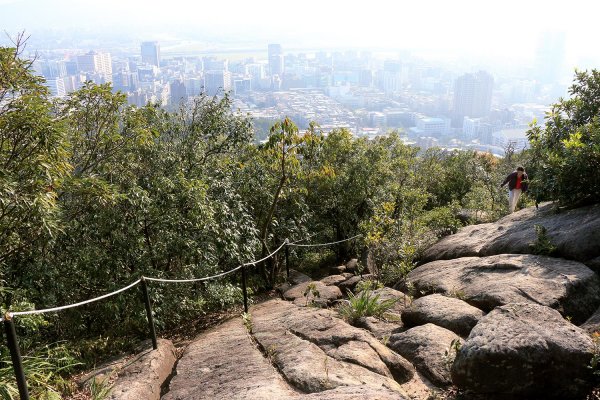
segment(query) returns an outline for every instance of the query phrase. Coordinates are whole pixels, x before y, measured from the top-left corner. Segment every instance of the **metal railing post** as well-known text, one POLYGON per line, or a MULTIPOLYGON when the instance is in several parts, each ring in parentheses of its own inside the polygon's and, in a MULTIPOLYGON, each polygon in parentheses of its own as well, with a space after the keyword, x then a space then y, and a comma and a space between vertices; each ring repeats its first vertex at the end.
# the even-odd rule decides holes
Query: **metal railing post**
POLYGON ((285 251, 285 259, 286 269, 287 279, 289 280, 290 275, 289 258, 289 246, 290 245, 286 244, 285 251))
POLYGON ((21 400, 29 400, 29 397, 26 380, 23 368, 22 360, 19 348, 15 327, 11 317, 9 313, 6 313, 4 320, 4 326, 7 338, 7 343, 11 356, 14 372, 16 378, 19 394, 21 400))
POLYGON ((148 323, 152 341, 153 348, 154 350, 158 349, 157 340, 155 329, 150 300, 147 287, 147 282, 143 276, 141 279, 141 287, 145 305, 148 323))
POLYGON ((247 296, 246 277, 246 266, 242 266, 241 271, 242 269, 242 286, 243 294, 244 308, 244 312, 248 314, 248 300, 247 296))

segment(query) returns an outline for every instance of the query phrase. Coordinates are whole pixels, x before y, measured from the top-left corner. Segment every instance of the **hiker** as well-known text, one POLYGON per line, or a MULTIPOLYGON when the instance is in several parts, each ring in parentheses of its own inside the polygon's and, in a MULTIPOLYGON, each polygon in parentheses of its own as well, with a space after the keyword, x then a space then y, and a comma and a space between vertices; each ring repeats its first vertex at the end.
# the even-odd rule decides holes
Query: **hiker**
POLYGON ((501 188, 508 183, 509 193, 509 209, 510 213, 513 213, 520 197, 521 193, 527 191, 528 177, 525 170, 522 166, 518 166, 515 171, 509 174, 504 181, 500 186, 501 188))

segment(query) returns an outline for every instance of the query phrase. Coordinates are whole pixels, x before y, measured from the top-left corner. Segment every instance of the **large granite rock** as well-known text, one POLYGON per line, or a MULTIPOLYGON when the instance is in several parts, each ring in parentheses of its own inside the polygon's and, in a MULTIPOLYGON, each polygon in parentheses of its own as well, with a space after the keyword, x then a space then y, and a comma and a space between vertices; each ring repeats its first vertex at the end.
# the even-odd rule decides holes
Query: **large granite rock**
POLYGON ((460 342, 460 338, 453 332, 441 327, 429 323, 424 325, 412 328, 404 332, 392 335, 389 340, 388 346, 414 364, 416 368, 435 384, 442 386, 446 386, 451 384, 450 368, 449 357, 453 355, 451 347, 452 342, 455 340, 460 342))
POLYGON ((345 264, 346 270, 348 272, 356 273, 358 268, 358 259, 355 258, 350 260, 345 264))
POLYGON ((584 323, 580 325, 580 328, 584 329, 586 331, 591 334, 595 332, 596 332, 600 333, 600 308, 598 308, 584 323))
POLYGON ((372 280, 373 276, 369 274, 367 274, 360 276, 358 275, 350 277, 346 280, 342 282, 339 283, 338 286, 342 292, 342 293, 347 294, 349 290, 350 292, 354 292, 359 282, 366 280, 372 280))
POLYGON ((462 300, 438 294, 433 294, 414 300, 409 308, 404 311, 401 316, 404 325, 410 327, 432 323, 436 325, 450 330, 462 336, 467 336, 472 329, 484 314, 481 310, 468 304, 462 300))
POLYGON ((321 279, 320 281, 326 285, 329 286, 333 285, 336 286, 343 282, 347 280, 348 278, 342 275, 337 274, 335 275, 331 275, 321 279))
POLYGON ((458 353, 452 367, 452 381, 460 388, 489 396, 509 395, 515 398, 549 398, 562 399, 581 398, 589 387, 592 371, 588 368, 592 355, 592 341, 584 331, 565 320, 557 311, 541 305, 526 303, 518 303, 498 307, 479 321, 458 353))
POLYGON ((302 283, 301 283, 290 288, 283 294, 283 298, 299 306, 314 305, 326 306, 331 304, 336 300, 342 297, 342 293, 337 286, 329 286, 320 281, 311 281, 302 283), (314 290, 307 290, 311 284, 314 290))
POLYGON ((307 393, 320 392, 342 386, 363 386, 375 389, 385 388, 403 394, 398 382, 406 382, 414 377, 414 369, 409 362, 386 347, 364 330, 350 326, 336 316, 334 311, 300 307, 281 300, 272 300, 253 307, 251 311, 254 338, 288 382, 298 389, 307 393))
POLYGON ((388 321, 375 318, 375 317, 370 316, 361 318, 354 324, 358 327, 365 329, 371 333, 374 337, 381 341, 387 341, 392 334, 402 332, 403 326, 400 320, 388 321))
POLYGON ((191 344, 187 347, 177 366, 177 374, 172 379, 168 393, 161 400, 181 400, 244 399, 251 400, 258 399, 291 398, 298 393, 291 388, 255 346, 240 320, 236 318, 230 320, 208 332, 202 334, 191 344))
MULTIPOLYGON (((288 383, 272 365, 270 360, 275 356, 274 349, 264 349, 268 357, 264 356, 253 341, 240 319, 235 318, 199 336, 193 343, 189 345, 177 366, 177 375, 173 377, 168 391, 161 399, 166 400, 206 400, 221 399, 244 400, 354 400, 370 399, 391 400, 407 400, 410 398, 399 391, 370 385, 358 386, 340 386, 309 394, 302 393, 288 383)), ((320 367, 322 367, 325 358, 323 354, 320 367)), ((147 399, 143 396, 135 399, 147 399)))
POLYGON ((460 229, 458 233, 446 237, 426 250, 422 259, 425 262, 442 259, 452 259, 471 256, 485 256, 508 253, 525 254, 532 253, 529 244, 536 241, 537 237, 535 225, 543 225, 547 230, 547 234, 553 245, 557 246, 558 256, 587 263, 600 257, 600 204, 555 213, 552 204, 545 204, 538 210, 534 207, 527 208, 507 216, 493 223, 468 226, 460 229))
POLYGON ((427 294, 438 293, 454 295, 487 312, 500 305, 517 302, 529 302, 544 305, 558 310, 566 317, 571 317, 575 323, 582 323, 594 312, 600 303, 600 281, 597 275, 582 263, 549 257, 529 255, 513 255, 505 254, 488 257, 466 257, 453 260, 443 260, 431 262, 416 268, 408 274, 407 281, 415 286, 418 292, 427 294))
POLYGON ((158 346, 157 350, 149 349, 128 362, 126 367, 119 371, 118 376, 110 391, 108 398, 111 400, 137 400, 141 399, 156 400, 160 399, 162 386, 173 373, 173 369, 177 360, 175 348, 171 341, 159 338, 157 342, 158 346))

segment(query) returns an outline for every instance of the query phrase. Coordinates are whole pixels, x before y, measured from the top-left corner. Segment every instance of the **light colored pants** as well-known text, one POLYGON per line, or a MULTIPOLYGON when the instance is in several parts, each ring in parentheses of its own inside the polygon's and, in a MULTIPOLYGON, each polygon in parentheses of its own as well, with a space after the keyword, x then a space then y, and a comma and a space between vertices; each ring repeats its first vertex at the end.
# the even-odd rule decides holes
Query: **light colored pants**
POLYGON ((521 195, 522 191, 521 189, 514 189, 509 191, 509 209, 510 213, 514 213, 517 204, 521 195))

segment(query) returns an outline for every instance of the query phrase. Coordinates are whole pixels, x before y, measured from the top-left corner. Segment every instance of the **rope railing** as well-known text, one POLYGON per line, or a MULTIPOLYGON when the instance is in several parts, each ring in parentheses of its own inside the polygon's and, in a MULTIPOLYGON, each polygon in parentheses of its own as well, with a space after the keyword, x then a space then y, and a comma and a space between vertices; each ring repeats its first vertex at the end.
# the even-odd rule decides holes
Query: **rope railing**
POLYGON ((328 246, 336 244, 338 244, 352 240, 362 236, 362 234, 359 234, 352 237, 332 242, 315 244, 302 244, 290 243, 289 246, 298 247, 321 247, 328 246))
POLYGON ((158 349, 151 304, 146 282, 169 283, 187 283, 207 281, 221 278, 241 270, 242 274, 242 288, 244 300, 244 311, 248 313, 248 308, 246 284, 246 268, 263 262, 276 255, 285 247, 285 262, 288 280, 289 278, 289 247, 322 247, 337 244, 352 240, 362 235, 356 235, 350 238, 328 243, 310 244, 303 244, 299 243, 314 237, 314 233, 307 238, 291 242, 287 239, 276 249, 267 255, 257 260, 244 263, 230 270, 215 275, 199 278, 173 279, 149 277, 144 276, 128 285, 109 293, 83 301, 66 305, 43 309, 11 312, 7 311, 4 316, 0 316, 0 322, 3 322, 7 338, 7 342, 10 352, 21 400, 29 400, 29 396, 24 372, 13 318, 23 316, 57 312, 90 304, 116 295, 126 291, 140 284, 142 290, 152 342, 154 349, 158 349))
POLYGON ((141 279, 139 279, 127 286, 107 294, 94 298, 73 304, 45 309, 14 312, 7 312, 7 316, 10 318, 17 316, 30 315, 47 313, 60 311, 71 308, 82 306, 91 303, 113 296, 117 294, 125 291, 135 286, 141 282, 141 279))

